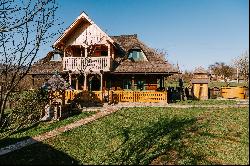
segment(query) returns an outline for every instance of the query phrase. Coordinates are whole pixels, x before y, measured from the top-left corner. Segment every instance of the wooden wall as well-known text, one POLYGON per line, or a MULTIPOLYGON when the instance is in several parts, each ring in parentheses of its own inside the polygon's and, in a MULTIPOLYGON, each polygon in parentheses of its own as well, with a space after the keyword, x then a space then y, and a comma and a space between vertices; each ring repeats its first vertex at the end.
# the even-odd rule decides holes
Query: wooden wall
POLYGON ((111 80, 111 89, 116 90, 122 90, 123 88, 123 81, 126 80, 130 80, 132 84, 133 76, 134 78, 134 87, 136 91, 137 87, 137 81, 139 80, 143 80, 145 82, 144 87, 145 85, 145 90, 157 90, 157 81, 158 77, 154 75, 133 75, 135 76, 129 75, 107 75, 109 76, 105 76, 104 79, 105 82, 104 85, 107 89, 108 87, 108 85, 111 80))

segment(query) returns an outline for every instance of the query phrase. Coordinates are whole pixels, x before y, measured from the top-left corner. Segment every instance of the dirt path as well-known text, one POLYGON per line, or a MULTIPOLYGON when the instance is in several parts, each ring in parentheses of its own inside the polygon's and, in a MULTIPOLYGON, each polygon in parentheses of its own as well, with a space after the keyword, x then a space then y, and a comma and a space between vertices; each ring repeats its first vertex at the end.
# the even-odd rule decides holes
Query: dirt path
POLYGON ((18 142, 14 144, 4 147, 0 149, 0 156, 11 152, 22 148, 29 145, 46 140, 47 139, 54 137, 62 133, 70 130, 75 128, 92 122, 100 118, 104 117, 117 111, 119 109, 117 109, 113 107, 107 107, 105 111, 102 111, 95 114, 91 116, 77 121, 67 125, 53 130, 37 136, 32 137, 26 140, 18 142))

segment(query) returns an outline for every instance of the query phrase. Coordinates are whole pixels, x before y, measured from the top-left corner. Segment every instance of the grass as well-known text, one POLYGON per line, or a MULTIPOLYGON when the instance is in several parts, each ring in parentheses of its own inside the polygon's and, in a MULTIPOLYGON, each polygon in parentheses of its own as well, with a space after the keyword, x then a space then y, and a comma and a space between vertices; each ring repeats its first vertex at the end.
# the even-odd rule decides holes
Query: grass
POLYGON ((151 164, 178 164, 176 165, 187 164, 203 165, 212 164, 249 164, 249 120, 249 113, 248 108, 228 108, 224 109, 194 108, 187 109, 165 108, 154 108, 147 107, 143 108, 129 108, 123 109, 109 116, 90 124, 73 129, 45 142, 32 145, 6 155, 0 157, 1 164, 38 164, 46 161, 46 164, 129 164, 142 164, 146 165, 151 164))
POLYGON ((175 105, 176 104, 187 105, 236 105, 237 103, 237 101, 235 100, 223 100, 213 99, 210 99, 206 100, 189 100, 179 101, 181 100, 176 101, 175 105))
MULTIPOLYGON (((48 122, 41 122, 35 125, 30 126, 26 128, 19 130, 6 138, 0 140, 0 148, 17 142, 23 140, 27 139, 27 138, 41 134, 66 125, 78 120, 84 118, 93 114, 95 112, 85 112, 78 114, 60 121, 48 122)), ((4 136, 5 135, 4 131, 3 133, 0 133, 0 138, 4 136)))

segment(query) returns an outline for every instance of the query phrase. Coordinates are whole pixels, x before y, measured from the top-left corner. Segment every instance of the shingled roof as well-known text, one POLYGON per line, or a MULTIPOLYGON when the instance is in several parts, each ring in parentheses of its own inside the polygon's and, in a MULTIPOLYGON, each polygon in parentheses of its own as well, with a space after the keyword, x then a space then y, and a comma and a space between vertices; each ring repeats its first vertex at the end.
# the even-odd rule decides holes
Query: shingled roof
MULTIPOLYGON (((137 35, 123 35, 119 36, 111 36, 111 38, 115 41, 116 47, 118 50, 117 54, 119 55, 115 60, 114 62, 116 63, 113 73, 176 73, 178 72, 177 68, 175 68, 161 57, 154 49, 150 48, 140 41, 137 37, 137 35), (140 48, 144 53, 148 61, 142 61, 134 62, 127 58, 130 49, 134 49, 135 48, 140 48)), ((62 53, 57 51, 51 51, 43 58, 37 62, 33 65, 30 71, 30 74, 52 74, 56 71, 60 72, 58 73, 63 73, 63 66, 62 61, 50 61, 51 58, 54 53, 58 53, 62 55, 62 53)))
POLYGON ((53 56, 53 54, 57 53, 61 54, 61 52, 55 51, 50 51, 46 56, 35 63, 32 66, 30 70, 29 74, 52 74, 56 71, 60 72, 58 73, 63 73, 63 66, 62 61, 50 61, 52 56, 53 56))
POLYGON ((196 68, 195 69, 193 73, 196 74, 209 74, 207 73, 209 72, 202 67, 200 66, 196 68))
POLYGON ((131 35, 111 36, 111 37, 118 45, 124 54, 123 58, 114 70, 114 73, 148 73, 167 73, 165 72, 172 73, 177 73, 179 69, 172 67, 174 66, 170 64, 161 57, 154 49, 150 48, 138 39, 136 33, 135 35, 131 35), (138 48, 139 46, 144 53, 148 61, 142 61, 134 62, 127 58, 130 49, 134 49, 135 47, 138 48))

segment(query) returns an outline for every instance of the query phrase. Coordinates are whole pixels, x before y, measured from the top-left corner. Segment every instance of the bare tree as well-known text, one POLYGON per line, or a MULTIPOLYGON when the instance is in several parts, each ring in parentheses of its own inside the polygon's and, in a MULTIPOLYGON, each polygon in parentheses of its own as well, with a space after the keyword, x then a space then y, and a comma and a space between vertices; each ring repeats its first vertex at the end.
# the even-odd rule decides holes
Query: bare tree
POLYGON ((249 80, 249 51, 246 51, 246 52, 241 55, 242 56, 237 57, 234 61, 234 66, 238 69, 239 73, 243 76, 244 80, 247 81, 249 80))
POLYGON ((54 0, 0 0, 0 83, 2 84, 0 88, 0 126, 3 126, 5 121, 4 118, 4 111, 6 107, 6 103, 10 95, 15 89, 20 82, 27 74, 36 57, 39 50, 40 46, 48 42, 56 33, 50 31, 51 27, 55 25, 57 21, 55 18, 55 12, 58 7, 56 1, 54 0))
POLYGON ((233 73, 233 67, 230 66, 225 64, 224 62, 217 62, 214 64, 209 66, 210 71, 214 72, 212 73, 216 75, 216 77, 221 76, 222 76, 225 82, 228 80, 226 79, 232 77, 233 73))
POLYGON ((167 61, 168 61, 167 57, 168 55, 168 51, 164 49, 156 49, 158 48, 154 49, 156 53, 162 60, 167 61))

